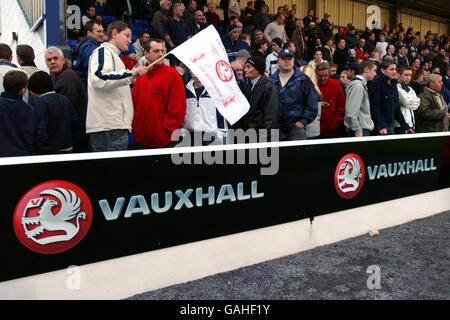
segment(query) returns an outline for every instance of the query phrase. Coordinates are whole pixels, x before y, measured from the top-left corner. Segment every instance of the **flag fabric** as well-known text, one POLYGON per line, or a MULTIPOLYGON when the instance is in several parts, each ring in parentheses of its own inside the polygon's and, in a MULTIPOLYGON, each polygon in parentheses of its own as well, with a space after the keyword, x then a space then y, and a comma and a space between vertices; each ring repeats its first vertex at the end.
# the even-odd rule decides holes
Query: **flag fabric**
POLYGON ((191 70, 202 83, 217 106, 218 110, 232 126, 239 120, 249 111, 250 105, 238 86, 233 70, 228 59, 228 56, 220 37, 214 26, 211 25, 182 44, 170 52, 172 53, 191 70))

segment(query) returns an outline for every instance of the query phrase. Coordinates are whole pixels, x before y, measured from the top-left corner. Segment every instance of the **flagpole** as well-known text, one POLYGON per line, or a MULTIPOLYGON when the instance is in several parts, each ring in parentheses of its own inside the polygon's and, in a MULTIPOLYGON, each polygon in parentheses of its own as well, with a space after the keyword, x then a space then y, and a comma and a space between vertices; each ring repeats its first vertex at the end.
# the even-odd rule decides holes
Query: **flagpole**
POLYGON ((153 62, 153 63, 146 67, 150 68, 154 65, 156 64, 167 57, 167 56, 171 54, 170 52, 166 54, 157 60, 153 62))

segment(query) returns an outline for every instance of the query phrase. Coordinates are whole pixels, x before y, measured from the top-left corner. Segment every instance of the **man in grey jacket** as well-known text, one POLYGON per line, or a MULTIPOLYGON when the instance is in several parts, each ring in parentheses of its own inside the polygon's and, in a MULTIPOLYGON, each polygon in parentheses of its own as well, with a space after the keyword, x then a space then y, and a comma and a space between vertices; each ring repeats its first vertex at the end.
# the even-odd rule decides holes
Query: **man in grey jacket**
POLYGON ((369 60, 370 61, 363 61, 359 66, 359 73, 348 85, 346 89, 346 109, 344 123, 346 127, 348 137, 358 137, 369 136, 371 131, 375 128, 371 116, 369 95, 368 93, 367 82, 373 80, 376 75, 377 66, 374 62, 369 60))

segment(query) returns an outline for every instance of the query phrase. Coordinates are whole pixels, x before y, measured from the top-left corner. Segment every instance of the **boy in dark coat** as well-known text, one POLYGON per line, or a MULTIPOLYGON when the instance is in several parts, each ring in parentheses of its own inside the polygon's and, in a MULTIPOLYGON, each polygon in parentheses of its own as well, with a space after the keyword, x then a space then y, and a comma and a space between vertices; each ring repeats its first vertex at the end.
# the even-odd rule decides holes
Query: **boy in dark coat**
POLYGON ((36 116, 32 107, 23 101, 23 96, 26 91, 28 79, 27 75, 21 71, 10 71, 5 74, 3 83, 5 91, 1 93, 0 100, 0 157, 29 156, 35 154, 36 136, 36 116))
POLYGON ((37 143, 38 153, 45 154, 58 154, 71 153, 73 150, 73 133, 72 129, 78 120, 77 115, 70 101, 62 95, 58 94, 54 91, 52 79, 46 72, 37 72, 29 79, 28 88, 33 97, 32 103, 39 118, 37 143))

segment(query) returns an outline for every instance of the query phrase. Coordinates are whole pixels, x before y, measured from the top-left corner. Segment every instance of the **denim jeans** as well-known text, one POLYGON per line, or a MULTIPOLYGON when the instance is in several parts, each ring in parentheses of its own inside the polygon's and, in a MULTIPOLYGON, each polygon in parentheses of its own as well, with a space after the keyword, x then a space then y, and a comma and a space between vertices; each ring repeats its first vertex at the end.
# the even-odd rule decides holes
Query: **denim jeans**
POLYGON ((91 147, 94 152, 121 151, 126 151, 128 148, 128 130, 112 130, 110 131, 106 131, 93 133, 89 134, 90 138, 91 147))

